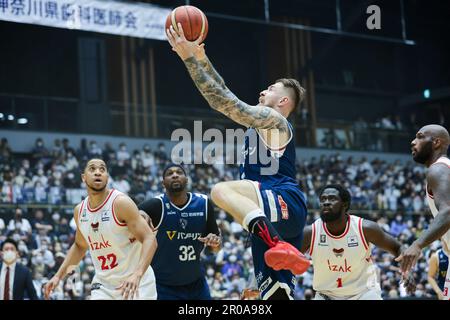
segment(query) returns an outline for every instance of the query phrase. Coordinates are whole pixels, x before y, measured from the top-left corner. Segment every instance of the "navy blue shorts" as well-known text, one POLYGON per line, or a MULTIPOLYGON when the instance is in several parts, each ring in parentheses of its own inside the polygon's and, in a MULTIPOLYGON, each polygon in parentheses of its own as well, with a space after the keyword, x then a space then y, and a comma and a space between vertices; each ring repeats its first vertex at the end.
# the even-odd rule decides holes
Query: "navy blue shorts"
POLYGON ((192 283, 185 285, 177 286, 173 286, 161 284, 156 281, 157 295, 157 300, 211 300, 210 291, 206 279, 203 277, 198 280, 192 283))
MULTIPOLYGON (((254 183, 258 190, 260 206, 264 208, 264 213, 284 241, 288 242, 293 245, 298 249, 300 249, 303 236, 303 229, 305 226, 307 216, 307 212, 304 194, 297 188, 292 187, 284 188, 269 188, 255 182, 254 183)), ((252 235, 252 253, 256 280, 262 299, 267 299, 279 288, 286 290, 286 293, 293 299, 296 279, 294 274, 287 270, 276 271, 266 265, 264 258, 264 254, 268 247, 260 238, 252 235)))

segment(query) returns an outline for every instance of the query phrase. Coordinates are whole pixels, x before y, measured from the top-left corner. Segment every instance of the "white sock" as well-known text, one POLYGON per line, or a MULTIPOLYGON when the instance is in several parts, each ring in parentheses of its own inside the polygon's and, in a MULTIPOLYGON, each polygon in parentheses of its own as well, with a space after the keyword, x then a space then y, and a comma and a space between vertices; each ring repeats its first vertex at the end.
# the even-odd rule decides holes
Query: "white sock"
POLYGON ((257 209, 250 212, 244 217, 243 222, 243 228, 247 231, 249 231, 248 227, 251 221, 259 217, 265 217, 265 216, 261 209, 257 209))

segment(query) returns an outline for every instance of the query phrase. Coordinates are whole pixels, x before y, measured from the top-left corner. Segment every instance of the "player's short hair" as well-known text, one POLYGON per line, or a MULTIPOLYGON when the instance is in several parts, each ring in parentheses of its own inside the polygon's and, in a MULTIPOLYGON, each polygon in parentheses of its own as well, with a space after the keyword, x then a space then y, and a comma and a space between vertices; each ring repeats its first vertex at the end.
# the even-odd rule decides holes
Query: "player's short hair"
POLYGON ((14 246, 17 252, 18 248, 18 245, 16 241, 10 238, 8 238, 6 239, 2 242, 0 250, 3 251, 5 244, 9 243, 14 245, 14 246))
POLYGON ((275 83, 281 83, 285 86, 284 87, 292 89, 294 93, 294 109, 302 102, 305 96, 306 92, 306 91, 300 84, 296 79, 288 78, 282 78, 277 80, 276 79, 275 83))
POLYGON ((97 158, 92 158, 87 160, 82 167, 83 168, 81 173, 83 174, 87 168, 89 162, 93 160, 100 160, 104 162, 106 166, 106 169, 108 169, 108 166, 105 160, 101 158, 97 157, 99 158, 95 157, 97 158))
POLYGON ((349 191, 344 187, 342 185, 336 184, 330 184, 321 188, 318 194, 320 199, 320 197, 326 189, 334 189, 338 191, 339 195, 339 196, 344 204, 347 204, 347 211, 349 210, 351 203, 351 195, 349 191))

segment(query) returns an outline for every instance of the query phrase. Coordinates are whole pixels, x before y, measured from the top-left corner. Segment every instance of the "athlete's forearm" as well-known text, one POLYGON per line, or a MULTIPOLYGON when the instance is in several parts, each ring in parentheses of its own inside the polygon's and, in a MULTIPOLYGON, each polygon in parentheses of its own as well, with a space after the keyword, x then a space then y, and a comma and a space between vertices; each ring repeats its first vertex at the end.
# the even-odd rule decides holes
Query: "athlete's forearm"
POLYGON ((415 241, 418 246, 422 249, 429 245, 436 240, 440 239, 450 228, 450 209, 448 207, 438 213, 429 226, 429 228, 422 233, 419 238, 415 241))
POLYGON ((286 119, 279 113, 267 107, 258 107, 252 106, 238 99, 225 84, 223 80, 213 67, 211 63, 207 59, 197 60, 193 57, 183 60, 189 73, 195 84, 200 92, 212 108, 222 113, 229 118, 242 125, 262 129, 279 129, 286 132, 289 130, 286 119))
POLYGON ((436 294, 442 294, 442 292, 438 285, 436 281, 433 277, 429 276, 428 277, 428 281, 429 283, 432 287, 436 294))
POLYGON ((219 84, 225 86, 225 83, 223 79, 213 66, 211 62, 207 56, 206 55, 203 59, 197 60, 199 64, 200 67, 204 70, 219 84))
POLYGON ((396 241, 392 244, 392 245, 389 251, 392 254, 396 257, 397 257, 401 254, 402 250, 402 248, 401 244, 396 241))
POLYGON ((80 246, 76 243, 74 243, 69 250, 66 257, 64 261, 58 270, 55 275, 56 276, 61 279, 65 276, 66 276, 68 268, 71 266, 77 266, 85 255, 87 249, 85 249, 80 246))
POLYGON ((138 275, 142 277, 148 268, 153 258, 156 251, 157 245, 155 236, 152 233, 151 235, 147 235, 142 242, 142 245, 140 259, 137 267, 135 271, 138 275))

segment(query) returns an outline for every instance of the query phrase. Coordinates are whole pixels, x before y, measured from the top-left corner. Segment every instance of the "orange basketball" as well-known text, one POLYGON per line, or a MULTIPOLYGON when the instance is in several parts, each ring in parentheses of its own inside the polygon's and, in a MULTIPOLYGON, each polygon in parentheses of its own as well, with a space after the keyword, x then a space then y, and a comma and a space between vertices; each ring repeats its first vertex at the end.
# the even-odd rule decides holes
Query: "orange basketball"
POLYGON ((171 24, 175 30, 178 31, 177 23, 181 23, 185 36, 187 40, 192 41, 198 39, 203 30, 203 37, 200 42, 204 41, 207 35, 208 31, 208 23, 207 19, 205 15, 201 10, 196 7, 188 5, 180 6, 174 9, 167 17, 165 26, 167 30, 171 24))

